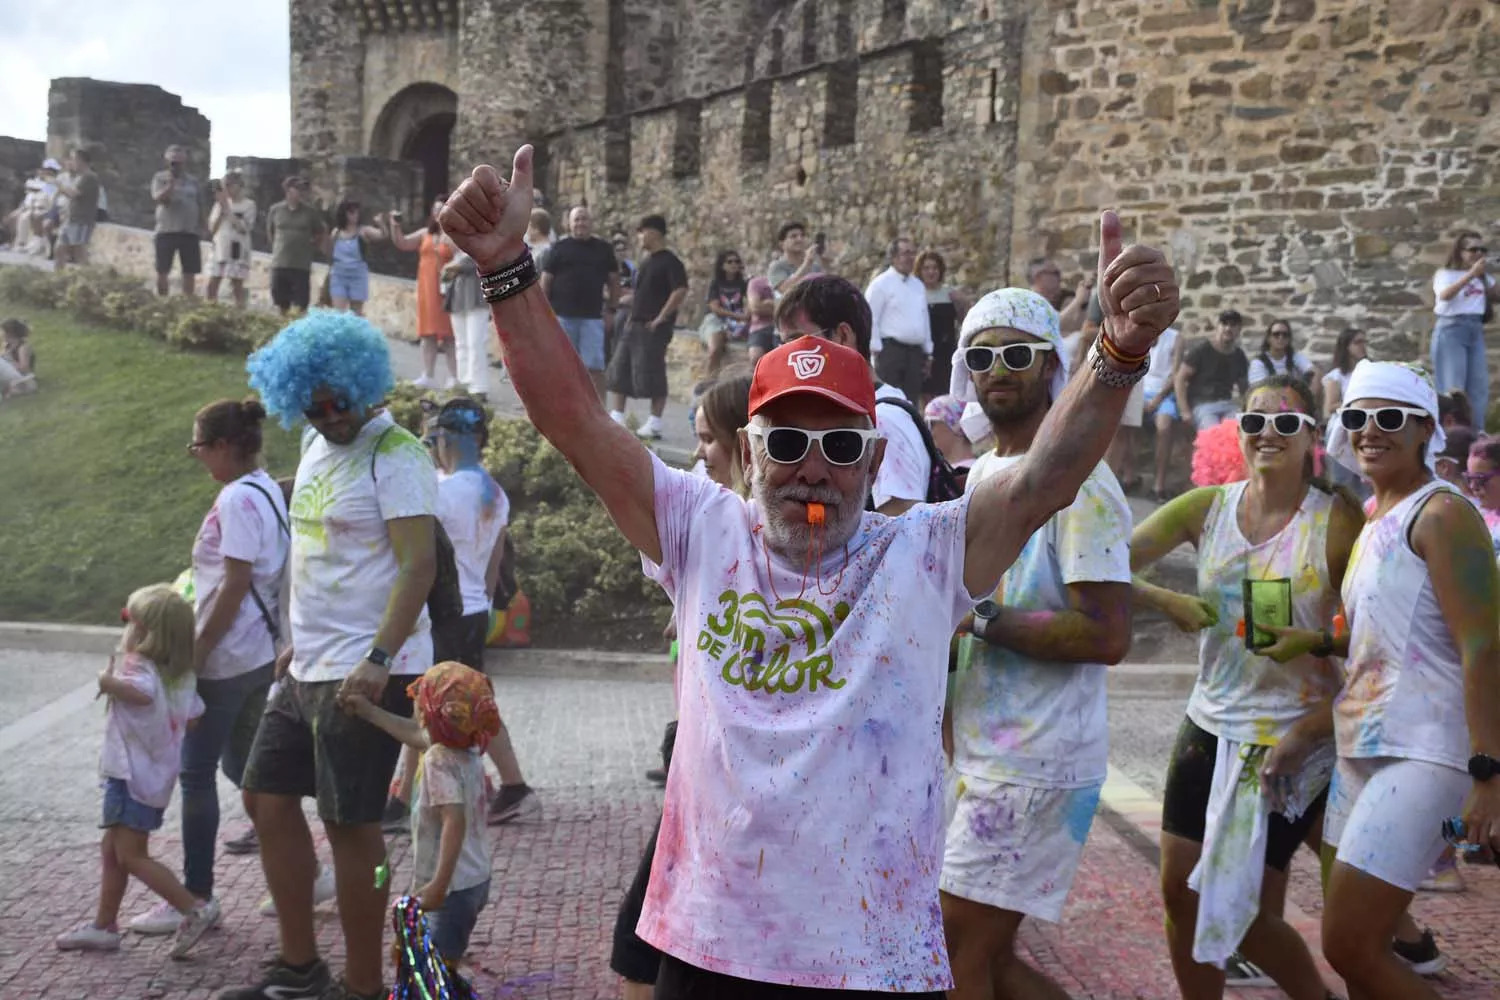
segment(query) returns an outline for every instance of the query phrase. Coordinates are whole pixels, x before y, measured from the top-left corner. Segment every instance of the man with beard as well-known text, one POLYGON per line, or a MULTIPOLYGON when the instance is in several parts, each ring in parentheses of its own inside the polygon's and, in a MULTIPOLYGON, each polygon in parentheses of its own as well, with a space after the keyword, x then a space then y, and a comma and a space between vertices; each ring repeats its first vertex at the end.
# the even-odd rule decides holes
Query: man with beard
MULTIPOLYGON (((1057 923, 1079 862, 1107 771, 1106 665, 1119 662, 1128 651, 1131 633, 1130 508, 1108 464, 1100 461, 1089 473, 1073 504, 1055 514, 1027 541, 992 598, 976 607, 962 648, 950 714, 954 752, 949 819, 940 885, 944 923, 956 986, 949 996, 965 1000, 1067 1000, 1059 985, 1015 956, 1015 935, 1024 916, 1057 923)), ((1056 311, 1036 292, 1011 287, 985 295, 966 316, 959 351, 994 434, 995 448, 976 459, 965 488, 972 494, 1021 464, 1069 377, 1056 311)))
POLYGON ((534 423, 581 474, 673 600, 684 651, 679 667, 680 719, 653 873, 637 933, 664 953, 656 997, 848 997, 892 991, 939 996, 950 984, 937 895, 943 820, 940 729, 949 639, 978 596, 988 595, 1031 534, 1071 499, 1103 454, 1150 345, 1176 314, 1177 286, 1161 254, 1145 247, 1121 250, 1119 219, 1106 213, 1100 277, 1108 312, 1092 374, 1073 380, 1037 433, 1039 447, 959 501, 915 507, 897 519, 862 510, 885 449, 873 427, 874 391, 866 360, 825 339, 802 338, 766 354, 757 367, 740 446, 752 489, 750 501, 664 464, 600 407, 584 368, 548 308, 521 238, 530 208, 532 150, 526 145, 516 155, 511 186, 484 165, 459 187, 440 216, 445 231, 479 263, 512 380, 534 423))

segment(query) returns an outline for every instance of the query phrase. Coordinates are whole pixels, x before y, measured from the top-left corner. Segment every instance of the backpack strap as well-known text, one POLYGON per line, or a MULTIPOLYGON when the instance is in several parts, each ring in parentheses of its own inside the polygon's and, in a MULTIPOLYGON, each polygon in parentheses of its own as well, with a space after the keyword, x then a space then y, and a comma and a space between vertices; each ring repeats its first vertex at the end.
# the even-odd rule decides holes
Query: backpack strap
MULTIPOLYGON (((252 581, 249 585, 249 593, 257 607, 272 639, 274 645, 279 645, 281 641, 281 629, 258 593, 252 581)), ((266 500, 281 531, 290 538, 289 524, 282 518, 280 512, 269 493, 263 487, 253 482, 247 481, 243 483, 262 495, 266 500)))
POLYGON ((929 459, 929 463, 935 465, 942 456, 937 448, 924 419, 914 404, 903 396, 899 398, 891 397, 877 399, 877 406, 886 405, 896 407, 908 415, 913 421, 921 438, 929 459))
POLYGON ((370 465, 370 472, 372 479, 378 482, 378 476, 376 470, 376 461, 379 453, 380 447, 386 436, 396 429, 396 424, 382 432, 378 437, 372 450, 370 465))

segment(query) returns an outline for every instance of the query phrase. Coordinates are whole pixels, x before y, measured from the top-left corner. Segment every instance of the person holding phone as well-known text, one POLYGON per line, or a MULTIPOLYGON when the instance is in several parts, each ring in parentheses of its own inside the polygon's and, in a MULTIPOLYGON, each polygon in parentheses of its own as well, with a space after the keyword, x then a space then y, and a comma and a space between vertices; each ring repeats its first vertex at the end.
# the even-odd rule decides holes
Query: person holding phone
POLYGON ((776 295, 780 296, 798 282, 809 276, 823 273, 823 255, 826 251, 826 236, 820 232, 813 244, 809 248, 805 224, 797 221, 784 223, 776 235, 781 254, 768 266, 767 277, 776 295))
POLYGON ((1250 480, 1194 490, 1166 504, 1134 529, 1130 552, 1137 604, 1160 611, 1185 631, 1200 631, 1200 669, 1169 765, 1163 808, 1161 868, 1169 947, 1178 984, 1186 997, 1221 996, 1236 947, 1296 1000, 1323 1000, 1328 994, 1305 941, 1280 915, 1288 864, 1298 845, 1320 819, 1333 762, 1331 702, 1340 687, 1329 635, 1351 550, 1364 519, 1354 498, 1312 476, 1318 409, 1310 389, 1298 378, 1275 374, 1251 392, 1238 419, 1240 443, 1250 480), (1198 594, 1179 594, 1147 582, 1138 574, 1184 543, 1198 549, 1198 594), (1304 630, 1288 637, 1272 630, 1290 623, 1304 630))
MULTIPOLYGON (((1335 655, 1344 656, 1343 688, 1333 706, 1338 758, 1324 829, 1325 898, 1322 929, 1324 954, 1355 996, 1436 1000, 1437 994, 1391 952, 1390 941, 1414 893, 1444 849, 1442 822, 1461 817, 1469 844, 1500 849, 1500 579, 1489 533, 1475 505, 1434 473, 1436 456, 1445 450, 1436 388, 1426 372, 1412 365, 1363 361, 1353 370, 1327 444, 1330 457, 1357 467, 1374 488, 1374 506, 1352 554, 1342 594, 1349 629, 1332 643, 1335 655)), ((1307 636, 1287 633, 1282 642, 1306 642, 1307 636)))
POLYGON ((210 187, 214 201, 209 220, 209 231, 214 251, 205 296, 210 301, 217 301, 223 279, 229 279, 234 304, 241 309, 247 308, 248 296, 246 284, 251 268, 252 232, 256 217, 256 203, 244 195, 243 175, 238 171, 228 171, 220 183, 210 187))
POLYGON ((1445 266, 1436 272, 1433 279, 1435 324, 1432 337, 1431 352, 1438 393, 1458 389, 1465 391, 1475 413, 1482 415, 1488 411, 1489 379, 1483 326, 1493 314, 1494 303, 1500 302, 1500 288, 1494 276, 1487 273, 1487 249, 1477 231, 1465 231, 1458 234, 1445 266))

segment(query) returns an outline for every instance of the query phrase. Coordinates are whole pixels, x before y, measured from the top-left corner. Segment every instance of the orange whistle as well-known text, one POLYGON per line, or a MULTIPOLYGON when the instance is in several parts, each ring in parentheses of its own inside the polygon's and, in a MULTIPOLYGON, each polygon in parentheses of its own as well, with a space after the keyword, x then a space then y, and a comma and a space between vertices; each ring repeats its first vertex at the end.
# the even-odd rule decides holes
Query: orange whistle
POLYGON ((823 525, 825 520, 825 508, 823 504, 818 502, 809 502, 807 505, 807 520, 810 525, 819 526, 823 525))
POLYGON ((1246 627, 1245 619, 1242 618, 1238 620, 1236 628, 1236 636, 1242 639, 1245 637, 1246 627))
POLYGON ((1333 618, 1334 634, 1335 638, 1341 638, 1348 634, 1348 627, 1347 620, 1343 612, 1339 612, 1333 618))

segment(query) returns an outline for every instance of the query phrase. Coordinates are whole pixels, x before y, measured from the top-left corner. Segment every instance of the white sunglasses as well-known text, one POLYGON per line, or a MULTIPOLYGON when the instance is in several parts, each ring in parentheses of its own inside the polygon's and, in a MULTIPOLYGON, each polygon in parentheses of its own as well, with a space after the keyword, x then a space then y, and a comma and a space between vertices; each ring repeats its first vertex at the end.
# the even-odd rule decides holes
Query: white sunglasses
POLYGON ((1303 426, 1316 427, 1317 421, 1306 413, 1291 411, 1272 414, 1254 412, 1244 412, 1238 416, 1239 431, 1254 438, 1262 433, 1269 422, 1274 431, 1280 436, 1289 437, 1298 433, 1303 426))

